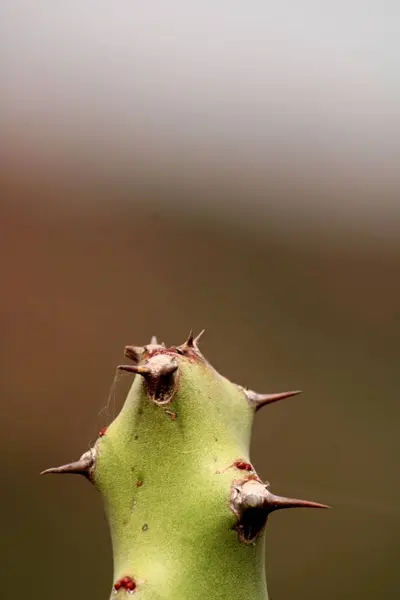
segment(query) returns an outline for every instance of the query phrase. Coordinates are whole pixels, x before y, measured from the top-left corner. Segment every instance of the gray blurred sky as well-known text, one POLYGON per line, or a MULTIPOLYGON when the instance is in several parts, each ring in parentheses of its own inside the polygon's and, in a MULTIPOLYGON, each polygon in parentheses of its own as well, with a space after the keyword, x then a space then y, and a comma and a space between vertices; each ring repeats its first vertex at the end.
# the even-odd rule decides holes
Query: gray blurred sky
MULTIPOLYGON (((261 185, 282 170, 283 176, 345 191, 343 204, 317 198, 309 201, 328 218, 389 222, 400 213, 400 4, 396 1, 252 1, 121 1, 81 0, 55 1, 3 0, 0 5, 1 125, 9 146, 58 166, 66 164, 91 165, 109 172, 201 181, 211 171, 240 183, 261 185)), ((254 194, 253 206, 264 205, 254 194)))

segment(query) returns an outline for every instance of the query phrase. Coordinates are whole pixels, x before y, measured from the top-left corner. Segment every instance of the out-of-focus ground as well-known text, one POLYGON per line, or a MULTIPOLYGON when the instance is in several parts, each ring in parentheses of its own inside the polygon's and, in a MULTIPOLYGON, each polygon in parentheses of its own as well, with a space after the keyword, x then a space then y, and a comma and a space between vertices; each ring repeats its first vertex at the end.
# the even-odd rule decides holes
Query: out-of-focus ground
MULTIPOLYGON (((39 477, 40 470, 78 458, 119 410, 131 378, 124 376, 110 397, 116 367, 122 360, 125 343, 145 344, 155 332, 166 344, 182 343, 190 328, 206 330, 201 349, 218 370, 237 382, 262 392, 304 389, 303 395, 263 409, 255 421, 251 460, 276 493, 329 503, 332 511, 295 510, 272 514, 268 526, 268 581, 273 600, 372 600, 399 597, 400 502, 399 449, 400 226, 397 80, 387 61, 396 15, 365 22, 381 43, 364 54, 351 53, 364 38, 351 38, 348 20, 340 44, 319 28, 322 22, 309 20, 302 46, 294 32, 276 40, 265 22, 277 62, 268 62, 260 18, 251 22, 229 22, 220 44, 214 20, 207 39, 205 13, 182 24, 160 13, 130 21, 115 7, 112 19, 100 1, 93 21, 76 6, 30 12, 30 4, 19 1, 1 6, 3 46, 0 168, 1 360, 1 598, 27 595, 32 600, 106 599, 112 582, 111 547, 99 495, 80 477, 39 477), (228 48, 235 58, 250 45, 253 52, 243 64, 229 60, 228 48), (241 26, 258 34, 240 36, 241 26), (206 59, 199 51, 206 39, 206 59)), ((365 23, 349 11, 350 24, 365 23)))

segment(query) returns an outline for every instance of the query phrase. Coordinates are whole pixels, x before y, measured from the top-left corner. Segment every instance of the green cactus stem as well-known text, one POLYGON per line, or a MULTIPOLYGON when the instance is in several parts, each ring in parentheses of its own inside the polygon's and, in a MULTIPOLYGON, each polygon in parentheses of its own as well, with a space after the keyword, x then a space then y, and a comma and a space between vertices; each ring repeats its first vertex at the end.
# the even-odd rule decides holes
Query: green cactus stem
POLYGON ((184 344, 167 348, 154 338, 144 347, 127 346, 124 354, 133 364, 119 366, 118 370, 136 375, 120 414, 99 436, 94 446, 76 462, 47 470, 42 473, 79 473, 85 475, 99 490, 103 498, 111 532, 114 561, 114 577, 110 598, 123 599, 128 594, 136 594, 139 600, 231 600, 235 598, 250 600, 264 600, 268 598, 265 571, 265 526, 270 513, 281 508, 304 507, 328 508, 325 505, 275 496, 260 479, 250 462, 249 451, 251 430, 255 412, 266 404, 300 393, 296 391, 279 394, 260 395, 231 382, 217 372, 206 360, 199 350, 198 340, 191 333, 184 344))

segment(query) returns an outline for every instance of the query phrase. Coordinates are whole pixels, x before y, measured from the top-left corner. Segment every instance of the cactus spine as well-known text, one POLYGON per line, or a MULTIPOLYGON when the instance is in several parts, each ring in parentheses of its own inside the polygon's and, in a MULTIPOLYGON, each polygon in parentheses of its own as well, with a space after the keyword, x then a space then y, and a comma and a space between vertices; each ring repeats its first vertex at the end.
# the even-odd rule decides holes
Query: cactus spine
POLYGON ((167 348, 154 338, 146 347, 127 346, 124 354, 133 364, 118 366, 119 370, 137 374, 119 415, 100 435, 94 446, 76 462, 47 470, 42 473, 79 473, 85 475, 102 494, 111 532, 114 561, 114 578, 110 598, 123 598, 128 594, 135 594, 143 600, 230 600, 235 597, 250 600, 268 600, 265 571, 265 525, 269 514, 274 510, 299 506, 325 508, 325 505, 275 496, 259 478, 250 462, 249 453, 250 437, 254 414, 260 407, 300 392, 260 395, 228 381, 209 364, 200 352, 197 338, 191 334, 183 345, 167 348))

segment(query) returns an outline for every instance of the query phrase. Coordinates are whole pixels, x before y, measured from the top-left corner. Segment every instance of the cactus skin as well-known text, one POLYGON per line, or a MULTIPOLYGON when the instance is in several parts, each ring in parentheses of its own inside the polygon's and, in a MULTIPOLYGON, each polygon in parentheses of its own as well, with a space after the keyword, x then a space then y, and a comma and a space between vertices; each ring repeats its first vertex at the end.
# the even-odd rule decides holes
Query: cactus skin
POLYGON ((249 458, 250 435, 255 412, 261 406, 299 392, 270 395, 258 395, 231 382, 222 376, 205 360, 198 347, 198 339, 191 335, 183 345, 167 349, 154 338, 145 348, 127 346, 124 353, 135 364, 119 366, 118 370, 137 373, 122 409, 116 419, 100 433, 94 447, 73 464, 46 470, 42 473, 80 473, 85 475, 102 493, 111 532, 114 561, 114 577, 111 598, 121 599, 132 593, 144 600, 229 600, 233 598, 268 600, 265 572, 265 526, 269 513, 276 509, 298 506, 326 508, 325 505, 279 497, 272 494, 255 473, 249 458))

